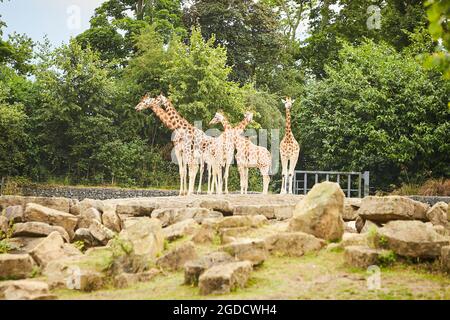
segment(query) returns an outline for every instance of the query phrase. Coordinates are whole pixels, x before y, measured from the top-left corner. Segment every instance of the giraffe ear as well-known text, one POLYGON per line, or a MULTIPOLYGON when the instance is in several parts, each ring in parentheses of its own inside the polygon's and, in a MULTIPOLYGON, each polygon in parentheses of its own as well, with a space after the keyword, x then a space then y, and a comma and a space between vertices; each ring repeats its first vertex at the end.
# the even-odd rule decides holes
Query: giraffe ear
POLYGON ((282 104, 286 104, 286 100, 285 99, 282 99, 280 100, 284 103, 282 104))
POLYGON ((292 104, 294 104, 296 100, 297 99, 292 99, 292 104))

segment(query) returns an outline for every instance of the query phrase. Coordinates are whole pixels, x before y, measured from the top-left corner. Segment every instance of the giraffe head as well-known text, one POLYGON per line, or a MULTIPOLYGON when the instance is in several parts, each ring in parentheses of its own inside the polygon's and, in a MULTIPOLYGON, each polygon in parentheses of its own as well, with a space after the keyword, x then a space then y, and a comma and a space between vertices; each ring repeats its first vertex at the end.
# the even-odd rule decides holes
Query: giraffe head
POLYGON ((282 99, 282 101, 284 104, 286 109, 290 110, 295 101, 295 99, 291 99, 291 97, 286 97, 286 100, 282 99))
POLYGON ((215 116, 214 117, 210 122, 209 125, 211 125, 221 123, 225 120, 225 116, 221 113, 220 112, 216 112, 215 116))
POLYGON ((154 98, 151 98, 150 94, 148 93, 146 93, 141 99, 137 106, 135 108, 136 111, 142 111, 149 108, 152 103, 154 103, 154 98))
POLYGON ((248 111, 245 113, 245 120, 246 120, 250 123, 253 119, 253 113, 248 111))

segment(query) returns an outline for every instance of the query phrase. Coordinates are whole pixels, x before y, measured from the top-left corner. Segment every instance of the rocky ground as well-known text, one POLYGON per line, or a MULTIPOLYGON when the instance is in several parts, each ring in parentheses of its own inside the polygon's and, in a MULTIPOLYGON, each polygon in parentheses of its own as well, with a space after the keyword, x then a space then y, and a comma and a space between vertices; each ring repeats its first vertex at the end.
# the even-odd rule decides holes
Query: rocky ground
POLYGON ((335 183, 322 183, 315 186, 306 197, 289 195, 238 195, 173 197, 79 201, 63 198, 0 196, 0 299, 291 299, 450 299, 450 236, 448 204, 442 202, 432 206, 399 196, 347 199, 335 183))

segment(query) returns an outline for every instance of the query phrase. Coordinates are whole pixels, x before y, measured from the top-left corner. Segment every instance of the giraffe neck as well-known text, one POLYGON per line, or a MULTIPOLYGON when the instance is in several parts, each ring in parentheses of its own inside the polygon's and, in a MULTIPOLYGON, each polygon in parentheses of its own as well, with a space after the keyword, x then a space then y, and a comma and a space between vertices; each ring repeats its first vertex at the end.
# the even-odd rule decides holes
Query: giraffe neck
POLYGON ((240 122, 234 129, 235 129, 240 132, 241 131, 243 131, 247 126, 250 122, 246 117, 245 119, 240 122))
POLYGON ((160 107, 155 103, 151 103, 149 106, 151 109, 155 114, 168 129, 172 130, 176 129, 176 128, 170 120, 165 110, 160 107))
POLYGON ((193 127, 185 118, 181 116, 175 108, 170 100, 167 101, 169 102, 165 105, 165 109, 169 116, 169 117, 173 122, 175 127, 179 128, 183 128, 185 129, 193 127))
POLYGON ((291 134, 292 134, 291 127, 291 116, 290 109, 286 108, 286 126, 285 133, 286 135, 291 134))
POLYGON ((226 118, 224 117, 222 120, 222 124, 225 131, 233 129, 232 128, 232 127, 226 118))

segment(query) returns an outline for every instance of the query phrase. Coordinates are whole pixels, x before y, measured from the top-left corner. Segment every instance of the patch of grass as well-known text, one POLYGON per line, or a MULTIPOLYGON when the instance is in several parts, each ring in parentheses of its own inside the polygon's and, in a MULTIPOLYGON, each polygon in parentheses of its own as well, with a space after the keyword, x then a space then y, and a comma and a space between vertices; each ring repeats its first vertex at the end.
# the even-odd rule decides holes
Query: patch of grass
POLYGON ((85 252, 86 250, 85 244, 83 240, 78 240, 80 241, 75 241, 73 244, 74 246, 82 252, 85 252))
POLYGON ((387 251, 383 251, 378 257, 378 262, 381 266, 386 267, 392 265, 396 262, 397 258, 395 253, 391 250, 385 250, 387 251))

